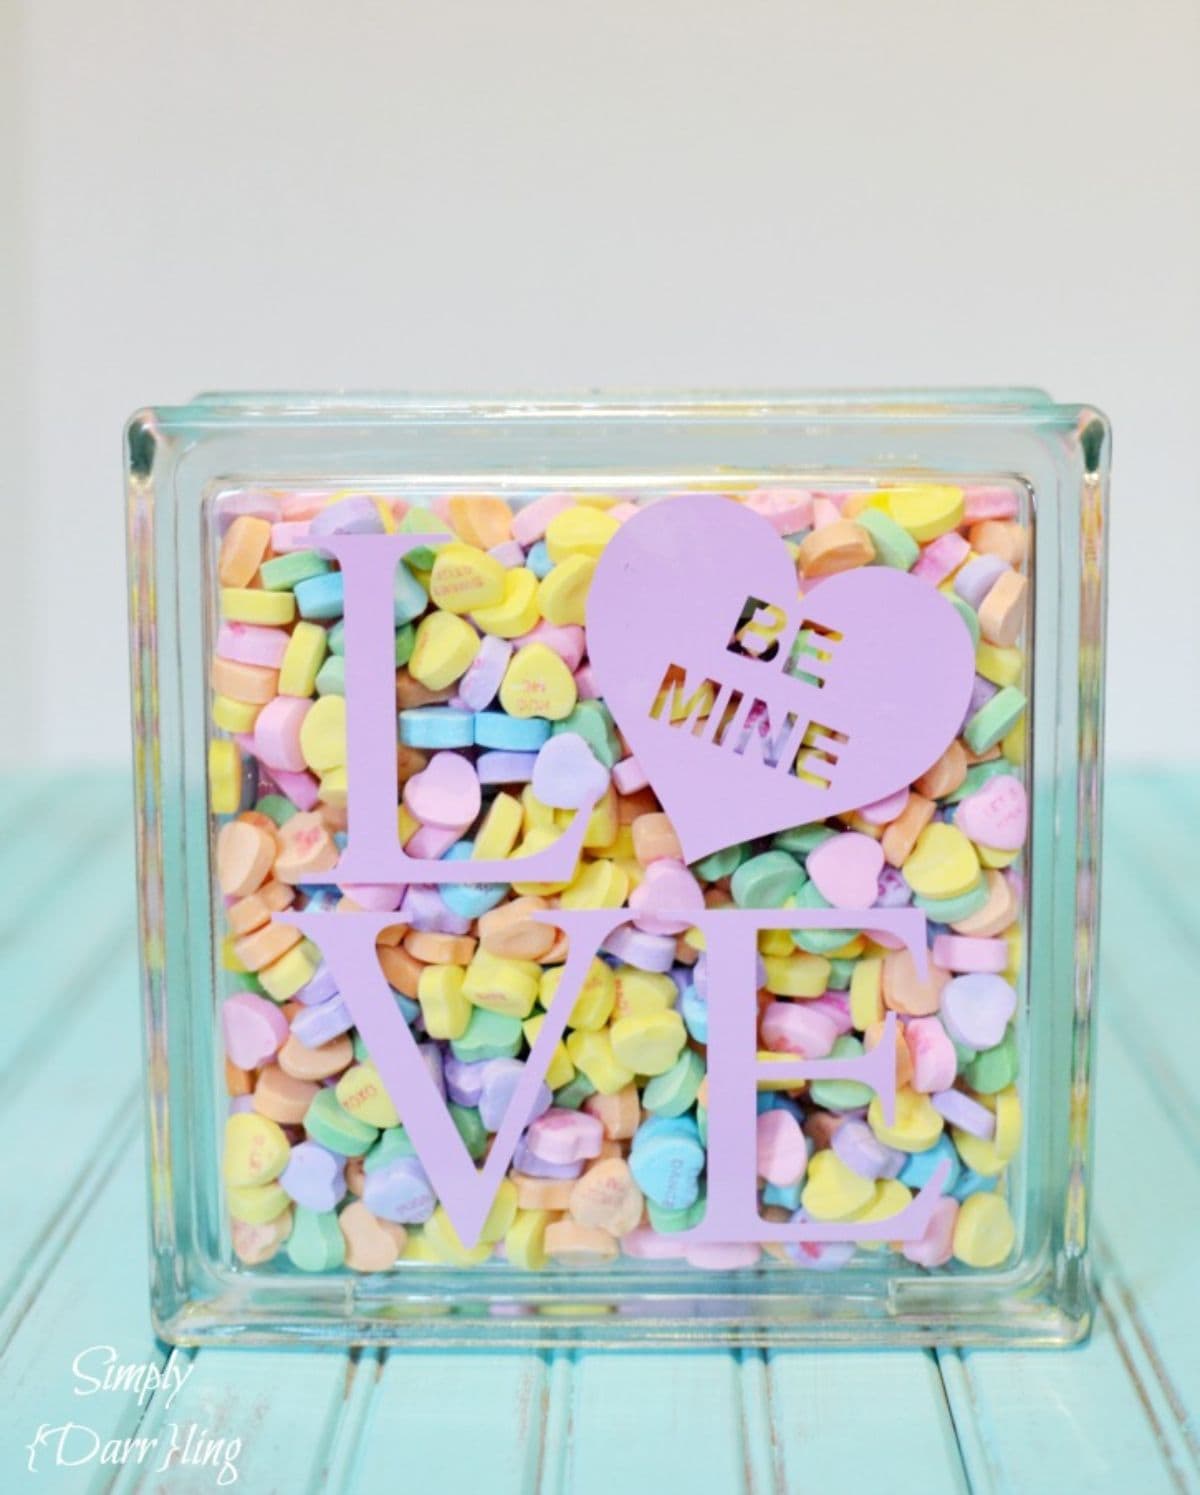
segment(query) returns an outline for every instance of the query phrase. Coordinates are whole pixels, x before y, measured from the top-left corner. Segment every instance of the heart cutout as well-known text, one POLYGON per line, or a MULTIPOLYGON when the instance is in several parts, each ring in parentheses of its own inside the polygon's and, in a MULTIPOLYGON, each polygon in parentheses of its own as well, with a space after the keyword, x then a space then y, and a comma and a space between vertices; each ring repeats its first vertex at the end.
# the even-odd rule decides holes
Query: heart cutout
POLYGON ((974 677, 974 653, 966 626, 937 589, 903 572, 878 565, 823 578, 800 599, 794 561, 766 519, 720 494, 690 494, 648 505, 624 523, 604 551, 593 578, 587 609, 589 651, 597 686, 666 811, 690 862, 723 847, 871 804, 910 784, 932 765, 955 737, 967 710, 974 677), (760 658, 728 648, 748 598, 761 599, 777 623, 776 646, 760 658), (810 643, 822 652, 796 655, 792 674, 784 671, 801 624, 818 625, 810 643), (694 697, 694 709, 672 725, 669 706, 652 715, 664 689, 681 706, 694 697), (707 680, 717 688, 716 709, 702 717, 714 694, 700 689, 707 680), (763 755, 767 742, 776 748, 774 766, 763 755), (791 772, 799 751, 805 779, 791 772))

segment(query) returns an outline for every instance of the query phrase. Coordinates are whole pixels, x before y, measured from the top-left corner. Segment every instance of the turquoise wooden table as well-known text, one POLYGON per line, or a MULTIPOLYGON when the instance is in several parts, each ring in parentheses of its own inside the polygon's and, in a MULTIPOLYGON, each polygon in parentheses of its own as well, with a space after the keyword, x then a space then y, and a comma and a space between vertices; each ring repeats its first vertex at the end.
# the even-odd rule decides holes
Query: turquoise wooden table
POLYGON ((0 1094, 0 1267, 5 1285, 0 1331, 0 1489, 213 1491, 223 1464, 194 1462, 216 1439, 240 1440, 224 1487, 259 1492, 329 1491, 599 1495, 689 1492, 920 1491, 1086 1492, 1200 1490, 1200 1108, 1192 1075, 1200 1033, 1200 774, 1118 775, 1109 787, 1098 1071, 1099 1092, 1094 1231, 1102 1300, 1092 1341, 1072 1352, 706 1353, 172 1352, 154 1340, 147 1313, 139 1020, 129 786, 123 776, 14 777, 0 781, 0 980, 5 1026, 0 1094), (107 1345, 122 1365, 151 1367, 168 1380, 159 1388, 92 1390, 107 1345), (195 1424, 187 1458, 159 1467, 195 1424))

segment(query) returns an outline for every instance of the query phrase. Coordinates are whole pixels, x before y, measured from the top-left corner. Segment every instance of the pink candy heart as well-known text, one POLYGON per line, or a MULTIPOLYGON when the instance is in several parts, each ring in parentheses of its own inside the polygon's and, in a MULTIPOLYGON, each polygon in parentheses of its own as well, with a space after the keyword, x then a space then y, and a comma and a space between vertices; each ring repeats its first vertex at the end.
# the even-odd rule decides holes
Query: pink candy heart
POLYGON ((221 1021, 226 1054, 236 1067, 246 1070, 257 1069, 271 1060, 288 1037, 290 1025, 282 1010, 269 1000, 249 991, 243 991, 234 994, 224 1001, 221 1010, 221 1021))
POLYGON ((532 786, 534 795, 543 803, 554 808, 579 809, 592 806, 608 788, 610 773, 592 753, 585 739, 577 733, 564 732, 550 737, 538 752, 533 771, 532 786))
POLYGON ((403 798, 405 806, 414 817, 424 825, 451 829, 469 826, 478 815, 481 805, 481 791, 477 774, 468 760, 455 752, 437 752, 425 769, 411 777, 404 786, 403 798))
POLYGON ((693 874, 682 863, 664 859, 651 862, 645 871, 642 881, 629 897, 628 906, 636 915, 634 922, 639 929, 652 934, 669 935, 681 933, 690 927, 694 919, 663 916, 681 911, 695 915, 704 909, 703 891, 693 874))
POLYGON ((974 655, 969 632, 952 606, 936 589, 890 567, 868 566, 828 577, 807 588, 801 599, 795 563, 766 518, 719 494, 688 494, 645 506, 618 529, 596 566, 587 607, 589 654, 598 687, 675 828, 689 863, 720 848, 874 803, 916 780, 943 754, 965 717, 974 680, 974 655), (767 646, 753 654, 729 647, 749 603, 767 646), (745 730, 749 713, 756 712, 756 729, 745 730))
POLYGON ((567 1165, 598 1156, 603 1144, 603 1127, 600 1121, 587 1113, 559 1108, 553 1108, 545 1112, 530 1124, 526 1136, 527 1147, 538 1158, 555 1165, 567 1165))
POLYGON ((867 908, 874 904, 878 895, 878 880, 884 864, 884 855, 879 843, 864 834, 851 832, 837 835, 824 842, 807 855, 807 870, 813 883, 823 898, 835 908, 867 908))
POLYGON ((967 836, 979 845, 1002 851, 1016 851, 1023 845, 1027 831, 1028 811, 1026 791, 1018 779, 1011 775, 996 775, 986 781, 978 791, 962 800, 955 815, 955 824, 967 836))

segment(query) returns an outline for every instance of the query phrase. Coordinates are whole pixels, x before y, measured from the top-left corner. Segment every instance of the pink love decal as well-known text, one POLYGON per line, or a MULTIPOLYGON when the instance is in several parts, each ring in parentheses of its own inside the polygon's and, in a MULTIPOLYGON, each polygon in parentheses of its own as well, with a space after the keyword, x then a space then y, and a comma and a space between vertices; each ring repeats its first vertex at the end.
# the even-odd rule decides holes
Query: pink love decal
POLYGON ((911 783, 935 762, 958 732, 969 705, 975 658, 967 627, 949 602, 932 586, 895 569, 875 565, 825 578, 801 597, 794 563, 768 520, 723 496, 685 495, 648 505, 623 525, 601 555, 586 607, 590 655, 599 690, 675 828, 689 862, 723 847, 874 803, 911 783))

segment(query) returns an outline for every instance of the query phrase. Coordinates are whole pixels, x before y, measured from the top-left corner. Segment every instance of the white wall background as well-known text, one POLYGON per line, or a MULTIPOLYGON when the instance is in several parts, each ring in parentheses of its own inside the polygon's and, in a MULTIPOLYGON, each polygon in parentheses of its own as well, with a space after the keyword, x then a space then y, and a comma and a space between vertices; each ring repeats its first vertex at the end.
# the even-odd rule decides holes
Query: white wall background
POLYGON ((354 386, 494 390, 516 387, 1041 383, 1061 398, 1098 402, 1115 421, 1117 464, 1112 540, 1110 748, 1118 757, 1189 756, 1199 751, 1200 353, 1200 4, 1195 0, 904 0, 390 0, 384 2, 0 0, 0 432, 6 592, 5 751, 14 756, 121 759, 127 750, 120 435, 123 418, 140 403, 177 401, 202 388, 354 386))

